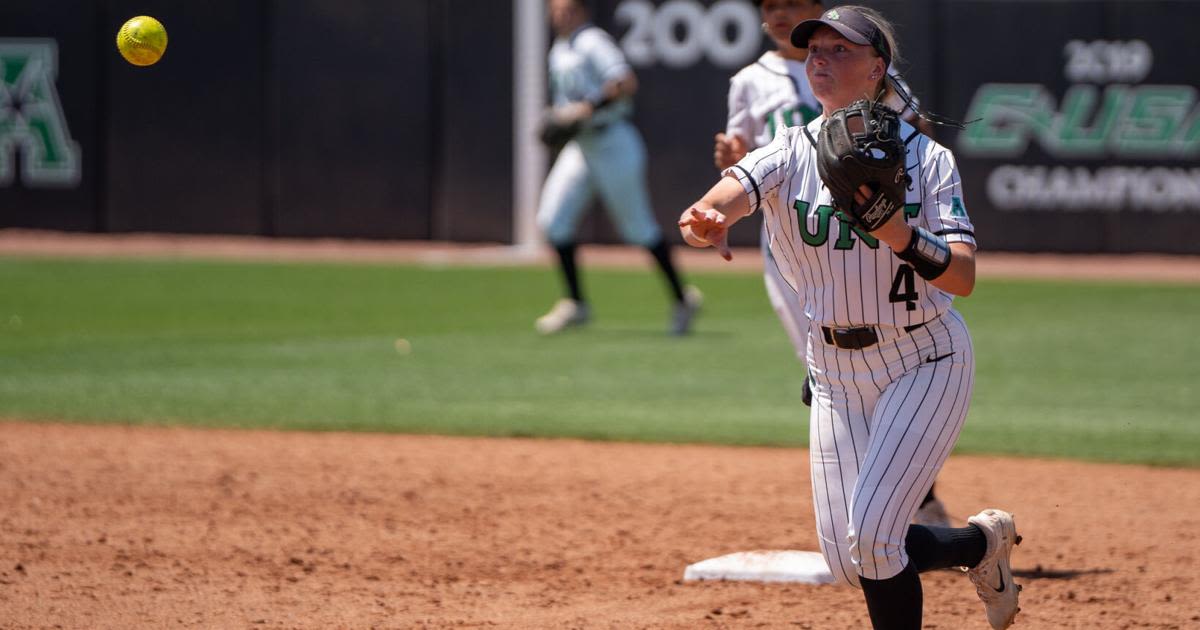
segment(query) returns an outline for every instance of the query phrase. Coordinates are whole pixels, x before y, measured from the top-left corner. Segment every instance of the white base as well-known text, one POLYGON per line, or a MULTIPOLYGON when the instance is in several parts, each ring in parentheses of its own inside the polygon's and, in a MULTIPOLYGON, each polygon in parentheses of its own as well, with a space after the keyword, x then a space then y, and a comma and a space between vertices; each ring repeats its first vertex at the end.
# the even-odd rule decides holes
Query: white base
POLYGON ((758 550, 746 552, 738 552, 705 560, 688 566, 685 570, 683 579, 687 581, 702 580, 727 580, 816 584, 829 584, 835 581, 822 555, 816 552, 784 550, 758 550))

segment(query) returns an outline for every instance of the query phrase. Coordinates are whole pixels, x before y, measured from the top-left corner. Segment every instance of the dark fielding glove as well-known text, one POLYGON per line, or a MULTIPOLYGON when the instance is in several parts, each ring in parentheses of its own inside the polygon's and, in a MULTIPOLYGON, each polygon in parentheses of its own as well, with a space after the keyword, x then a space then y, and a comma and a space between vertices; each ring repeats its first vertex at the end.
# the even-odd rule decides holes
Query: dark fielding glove
POLYGON ((832 113, 823 123, 817 142, 817 161, 819 175, 832 195, 835 207, 852 222, 871 233, 886 223, 890 217, 904 206, 906 190, 911 181, 906 169, 906 146, 900 135, 900 123, 897 113, 882 104, 860 100, 832 113), (854 202, 855 192, 865 183, 874 192, 861 207, 854 202))
POLYGON ((560 149, 580 132, 583 127, 584 121, 578 118, 564 118, 561 113, 552 108, 544 112, 539 129, 539 139, 548 147, 554 149, 560 149))

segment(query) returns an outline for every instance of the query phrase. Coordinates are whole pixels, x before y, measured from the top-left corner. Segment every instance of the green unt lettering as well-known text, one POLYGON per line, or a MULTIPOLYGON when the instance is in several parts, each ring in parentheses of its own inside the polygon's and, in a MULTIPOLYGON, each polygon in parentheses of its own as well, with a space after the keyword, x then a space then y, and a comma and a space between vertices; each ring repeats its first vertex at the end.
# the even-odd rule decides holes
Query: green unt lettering
POLYGON ((1088 84, 1072 85, 1058 104, 1045 86, 1037 84, 983 84, 976 92, 967 115, 967 119, 981 119, 959 135, 959 147, 964 153, 988 157, 1013 157, 1023 154, 1033 141, 1054 157, 1103 158, 1110 156, 1179 159, 1194 157, 1200 150, 1200 109, 1197 105, 1197 89, 1189 85, 1109 85, 1103 88, 1088 84))
POLYGON ((838 241, 835 244, 835 249, 842 250, 848 250, 853 248, 855 243, 855 233, 866 245, 872 249, 878 249, 878 240, 858 226, 853 224, 840 210, 836 214, 838 217, 840 225, 838 241))
POLYGON ((815 232, 808 232, 807 214, 810 204, 797 199, 792 206, 796 211, 802 239, 807 245, 815 247, 822 245, 828 240, 829 230, 829 218, 833 211, 833 207, 826 205, 819 206, 816 211, 817 225, 815 232))
POLYGON ((20 156, 22 182, 29 186, 75 186, 81 174, 81 150, 78 143, 71 138, 55 86, 57 70, 57 43, 50 39, 30 39, 12 40, 0 39, 0 186, 8 186, 14 181, 16 156, 20 156))
MULTIPOLYGON (((808 245, 814 247, 823 246, 830 238, 830 218, 837 216, 839 223, 838 236, 833 248, 840 250, 851 250, 859 239, 871 249, 877 249, 879 241, 861 228, 852 224, 840 211, 835 211, 831 205, 819 205, 813 215, 816 219, 815 231, 809 231, 807 218, 810 204, 798 199, 794 201, 793 207, 797 214, 802 240, 808 245)), ((904 215, 906 219, 918 217, 920 210, 920 203, 905 204, 904 215)))

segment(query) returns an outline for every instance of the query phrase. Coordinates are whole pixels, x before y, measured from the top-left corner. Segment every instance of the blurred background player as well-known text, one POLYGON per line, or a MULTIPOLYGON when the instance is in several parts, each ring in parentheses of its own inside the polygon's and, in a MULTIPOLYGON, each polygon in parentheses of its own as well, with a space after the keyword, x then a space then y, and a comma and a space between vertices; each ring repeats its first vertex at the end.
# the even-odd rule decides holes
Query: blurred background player
POLYGON ((536 221, 557 253, 567 295, 534 324, 539 333, 550 334, 588 322, 592 314, 580 283, 576 255, 576 230, 582 215, 598 192, 614 224, 626 242, 647 248, 667 281, 674 301, 667 330, 673 335, 686 335, 701 304, 701 294, 693 287, 684 287, 671 259, 669 247, 651 209, 646 181, 646 150, 642 138, 629 119, 637 84, 635 75, 617 45, 607 33, 590 23, 588 11, 581 0, 549 0, 549 18, 556 37, 548 57, 553 116, 560 124, 578 123, 579 132, 563 146, 544 183, 536 221))
MULTIPOLYGON (((806 124, 820 115, 821 107, 810 87, 805 68, 808 51, 794 46, 790 38, 793 28, 801 21, 819 18, 826 7, 818 0, 754 0, 763 21, 762 27, 776 48, 766 52, 731 78, 728 99, 728 118, 725 132, 715 134, 714 165, 721 170, 729 168, 749 152, 770 143, 779 129, 806 124)), ((761 246, 764 263, 764 280, 768 296, 801 362, 805 361, 809 322, 800 299, 802 288, 793 289, 783 278, 776 262, 771 254, 765 224, 762 228, 761 246)), ((949 518, 943 503, 937 499, 931 486, 913 522, 924 525, 949 526, 949 518)), ((893 91, 889 91, 887 104, 926 135, 931 135, 931 125, 918 116, 916 99, 906 102, 893 91)), ((811 404, 812 395, 809 380, 805 377, 802 394, 805 405, 811 404)), ((912 92, 890 67, 889 72, 907 94, 912 92)))

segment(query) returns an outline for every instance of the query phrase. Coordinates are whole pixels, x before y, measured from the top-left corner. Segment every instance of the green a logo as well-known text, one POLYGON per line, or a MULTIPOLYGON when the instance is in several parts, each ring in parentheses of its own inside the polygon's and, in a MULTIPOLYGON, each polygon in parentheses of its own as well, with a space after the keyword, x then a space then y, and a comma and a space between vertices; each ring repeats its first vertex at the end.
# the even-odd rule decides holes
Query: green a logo
POLYGON ((0 39, 0 188, 13 182, 16 156, 20 155, 22 182, 29 186, 75 186, 81 174, 81 151, 78 143, 71 138, 55 86, 57 67, 57 45, 53 39, 0 39))

